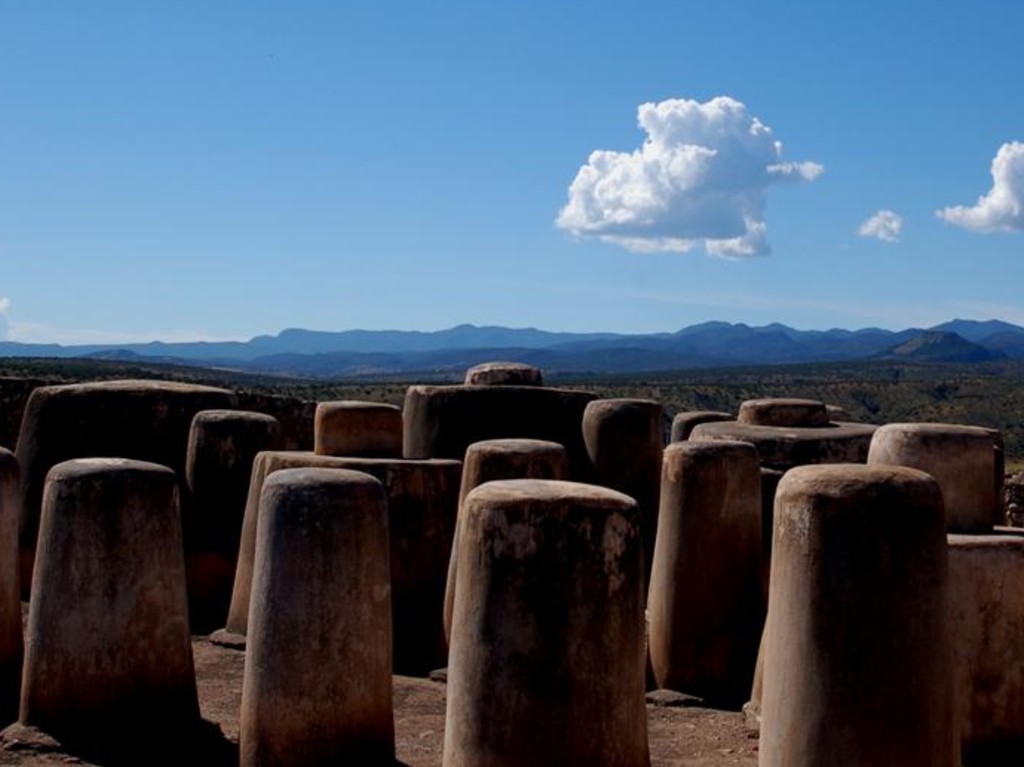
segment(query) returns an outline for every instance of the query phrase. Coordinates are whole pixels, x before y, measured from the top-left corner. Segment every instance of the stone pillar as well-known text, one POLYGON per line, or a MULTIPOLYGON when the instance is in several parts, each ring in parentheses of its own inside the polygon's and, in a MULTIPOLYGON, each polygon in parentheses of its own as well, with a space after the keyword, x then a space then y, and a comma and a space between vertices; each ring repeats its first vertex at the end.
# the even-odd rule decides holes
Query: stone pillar
POLYGON ((13 453, 0 447, 0 721, 9 722, 17 718, 23 654, 23 647, 18 558, 18 525, 20 513, 20 475, 18 463, 13 453))
POLYGON ((664 456, 658 529, 647 607, 651 664, 659 687, 688 693, 718 704, 738 707, 749 694, 764 615, 761 580, 761 507, 759 462, 753 445, 740 442, 683 442, 669 445, 664 456))
POLYGON ((672 423, 670 437, 670 443, 680 442, 688 439, 694 427, 703 423, 721 422, 735 420, 732 414, 720 411, 686 411, 675 414, 672 423))
POLYGON ((259 526, 240 719, 240 763, 242 767, 316 767, 329 764, 391 765, 394 757, 394 726, 392 713, 390 591, 386 497, 380 481, 359 472, 334 469, 290 469, 277 472, 264 483, 259 526))
POLYGON ((450 460, 426 460, 422 461, 320 456, 308 452, 268 451, 258 455, 254 463, 230 607, 225 629, 211 634, 211 641, 240 649, 245 645, 259 514, 259 500, 266 477, 279 470, 293 468, 324 468, 357 470, 374 476, 384 484, 388 501, 393 621, 393 656, 396 674, 425 674, 445 663, 447 649, 442 620, 446 577, 455 523, 461 467, 461 462, 450 460))
POLYGON ((33 578, 20 713, 20 724, 37 728, 63 741, 92 744, 105 749, 158 738, 162 748, 174 748, 200 724, 187 613, 185 576, 175 475, 169 468, 139 461, 97 458, 72 460, 54 466, 48 474, 43 497, 38 552, 33 578))
MULTIPOLYGON (((524 439, 502 439, 481 441, 471 444, 467 450, 463 467, 459 498, 460 511, 469 492, 478 486, 490 481, 509 479, 545 479, 564 480, 568 478, 568 459, 565 449, 562 445, 549 441, 524 439)), ((457 518, 446 584, 444 606, 444 627, 446 639, 450 639, 452 610, 454 601, 459 533, 459 523, 457 518)))
POLYGON ((952 634, 957 690, 959 732, 965 753, 995 750, 1007 744, 1016 744, 1018 756, 1024 740, 1024 589, 1024 534, 983 535, 948 535, 952 634))
POLYGON ((472 367, 467 370, 464 380, 464 385, 471 386, 543 386, 543 381, 542 371, 538 368, 524 363, 506 362, 487 362, 472 367))
POLYGON ((258 451, 277 449, 281 435, 277 419, 261 413, 233 410, 205 410, 196 414, 191 423, 186 462, 186 480, 192 496, 191 514, 183 520, 190 617, 193 631, 206 634, 222 621, 229 604, 252 465, 258 451))
POLYGON ((644 546, 645 583, 649 577, 653 556, 657 523, 663 445, 662 432, 662 405, 652 400, 626 399, 603 399, 588 403, 583 418, 583 436, 592 464, 592 482, 622 492, 636 500, 641 508, 644 546))
POLYGON ((401 458, 402 452, 403 427, 401 409, 394 405, 384 403, 357 401, 332 401, 317 403, 314 424, 314 452, 319 455, 362 457, 401 458))
POLYGON ((444 767, 566 765, 601 765, 607 767, 647 767, 649 762, 644 694, 644 637, 641 522, 637 503, 620 493, 588 485, 544 480, 512 480, 487 483, 468 494, 464 508, 448 674, 444 767))
POLYGON ((923 472, 892 466, 829 465, 794 468, 782 480, 777 491, 769 611, 766 627, 759 766, 764 767, 895 765, 902 767, 959 767, 960 757, 954 710, 946 543, 941 493, 936 482, 923 472))
POLYGON ((947 530, 956 533, 978 533, 991 532, 994 526, 1000 523, 1002 516, 1001 504, 997 503, 993 486, 996 469, 995 443, 992 434, 984 428, 960 425, 925 423, 894 423, 879 427, 871 441, 867 463, 874 465, 899 465, 919 469, 930 474, 938 481, 944 500, 947 530))
POLYGON ((822 402, 814 400, 794 398, 766 398, 745 401, 741 404, 737 417, 739 423, 762 426, 781 427, 801 427, 806 428, 827 427, 830 423, 827 406, 822 402))

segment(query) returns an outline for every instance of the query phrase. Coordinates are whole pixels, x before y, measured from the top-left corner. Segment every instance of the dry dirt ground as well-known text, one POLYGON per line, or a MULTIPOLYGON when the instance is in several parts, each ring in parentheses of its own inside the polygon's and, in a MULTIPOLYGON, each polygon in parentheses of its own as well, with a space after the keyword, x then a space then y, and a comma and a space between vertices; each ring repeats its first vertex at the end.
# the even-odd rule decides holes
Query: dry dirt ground
MULTIPOLYGON (((757 739, 746 729, 742 714, 697 708, 647 705, 652 767, 724 767, 728 765, 754 766, 757 762, 757 739)), ((237 764, 237 744, 244 654, 238 651, 222 648, 198 636, 193 643, 200 704, 203 719, 220 728, 210 727, 212 734, 196 752, 181 760, 182 764, 228 766, 237 764)), ((398 764, 407 767, 438 767, 441 763, 444 724, 445 684, 424 679, 397 676, 394 681, 394 702, 398 764)), ((98 765, 112 763, 109 759, 93 759, 60 751, 44 751, 14 747, 8 742, 0 751, 0 765, 98 765)), ((122 763, 146 764, 145 754, 117 760, 122 763)), ((153 744, 156 751, 162 744, 153 744)))

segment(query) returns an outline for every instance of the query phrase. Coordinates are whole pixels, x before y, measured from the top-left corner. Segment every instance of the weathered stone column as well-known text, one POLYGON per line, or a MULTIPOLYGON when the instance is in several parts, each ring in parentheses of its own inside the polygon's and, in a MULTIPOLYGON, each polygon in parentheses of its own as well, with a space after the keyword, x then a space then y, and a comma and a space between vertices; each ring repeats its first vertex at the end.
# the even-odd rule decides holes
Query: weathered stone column
POLYGON ((764 615, 761 581, 761 480, 756 449, 746 442, 679 442, 667 447, 664 457, 657 539, 647 604, 650 658, 658 686, 694 695, 716 703, 735 706, 743 702, 749 694, 764 615))
POLYGON ((324 468, 357 470, 374 476, 384 484, 388 503, 393 619, 393 656, 396 674, 424 674, 445 664, 447 649, 442 620, 446 577, 455 523, 461 468, 461 462, 441 459, 423 461, 319 456, 309 452, 270 451, 259 454, 254 462, 230 607, 225 629, 211 634, 211 641, 241 649, 245 644, 259 515, 259 501, 265 479, 277 470, 292 468, 324 468))
POLYGON ((199 718, 187 613, 185 576, 175 475, 169 468, 139 461, 97 458, 66 461, 50 469, 45 486, 28 624, 20 720, 63 741, 93 744, 102 749, 159 736, 169 749, 190 735, 199 718))
POLYGON ((229 604, 252 465, 258 451, 277 449, 281 435, 277 419, 261 413, 233 410, 205 410, 196 414, 191 422, 186 461, 186 480, 192 496, 191 512, 183 521, 191 626, 196 633, 206 633, 221 622, 229 604))
POLYGON ((996 450, 993 434, 984 428, 960 425, 927 423, 894 423, 879 427, 871 441, 867 463, 874 465, 899 465, 919 469, 932 475, 939 483, 945 503, 947 531, 959 533, 976 533, 991 532, 1002 516, 1001 503, 997 500, 994 485, 996 450))
POLYGON ((512 480, 486 483, 469 493, 463 512, 448 678, 444 767, 567 765, 600 765, 608 767, 646 767, 649 763, 644 695, 644 638, 641 522, 637 503, 620 493, 588 485, 544 480, 512 480))
POLYGON ((652 400, 628 399, 603 399, 588 403, 583 418, 583 436, 592 464, 592 482, 619 491, 635 499, 640 506, 642 517, 644 547, 645 581, 649 578, 654 549, 657 526, 662 457, 664 445, 662 434, 662 405, 652 400))
POLYGON ((895 765, 902 767, 958 767, 960 763, 954 704, 948 597, 947 555, 941 492, 936 482, 922 471, 892 466, 831 465, 794 468, 782 479, 777 492, 769 609, 765 637, 759 766, 764 767, 895 765))
POLYGON ((18 527, 20 512, 20 475, 18 463, 14 453, 0 447, 0 721, 9 722, 17 718, 23 654, 23 646, 18 557, 18 527))
POLYGON ((543 386, 543 374, 539 368, 524 363, 508 362, 486 362, 469 368, 465 374, 464 385, 471 386, 543 386))
MULTIPOLYGON (((564 480, 568 478, 568 459, 565 449, 562 445, 549 441, 525 439, 500 439, 475 442, 467 448, 462 474, 459 498, 460 511, 468 493, 478 486, 490 481, 509 479, 545 479, 564 480)), ((446 639, 450 639, 457 567, 457 554, 459 535, 459 523, 457 518, 446 584, 444 606, 444 627, 446 639)))
POLYGON ((348 400, 317 403, 314 423, 314 452, 319 455, 359 457, 402 458, 403 425, 401 409, 394 405, 384 403, 348 400))
POLYGON ((719 411, 685 411, 676 414, 673 418, 670 435, 670 443, 686 441, 695 427, 700 424, 735 420, 731 413, 719 411))
POLYGON ((981 752, 1011 744, 1016 744, 1018 755, 1024 740, 1024 534, 1012 534, 1004 528, 1000 535, 948 535, 953 648, 957 689, 959 731, 964 751, 981 752))
POLYGON ((386 497, 379 481, 363 473, 336 469, 287 469, 272 474, 263 486, 240 720, 240 762, 243 767, 311 767, 330 764, 391 765, 394 757, 391 668, 390 585, 386 497))

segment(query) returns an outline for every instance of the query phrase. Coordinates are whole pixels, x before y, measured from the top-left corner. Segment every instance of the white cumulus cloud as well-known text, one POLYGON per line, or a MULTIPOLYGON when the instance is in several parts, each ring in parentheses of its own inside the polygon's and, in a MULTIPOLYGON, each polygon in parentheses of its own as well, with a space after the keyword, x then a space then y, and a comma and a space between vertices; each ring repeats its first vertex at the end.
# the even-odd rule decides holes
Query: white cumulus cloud
POLYGON ((706 102, 678 99, 642 104, 638 109, 638 124, 648 135, 642 146, 631 153, 595 150, 578 172, 568 191, 568 202, 555 220, 559 227, 575 235, 596 237, 636 251, 685 251, 701 246, 711 255, 734 258, 768 254, 764 217, 766 189, 772 184, 787 181, 812 181, 825 170, 815 162, 782 162, 782 143, 775 139, 770 128, 749 113, 744 104, 729 97, 719 97, 706 102))
POLYGON ((1008 142, 1001 146, 992 162, 991 171, 993 186, 987 194, 980 196, 975 206, 954 206, 935 211, 939 217, 952 224, 970 230, 983 233, 1002 231, 1024 231, 1024 142, 1008 142))
POLYGON ((904 221, 901 216, 890 210, 881 210, 865 221, 858 230, 858 234, 863 237, 872 237, 887 242, 894 243, 899 241, 904 221))

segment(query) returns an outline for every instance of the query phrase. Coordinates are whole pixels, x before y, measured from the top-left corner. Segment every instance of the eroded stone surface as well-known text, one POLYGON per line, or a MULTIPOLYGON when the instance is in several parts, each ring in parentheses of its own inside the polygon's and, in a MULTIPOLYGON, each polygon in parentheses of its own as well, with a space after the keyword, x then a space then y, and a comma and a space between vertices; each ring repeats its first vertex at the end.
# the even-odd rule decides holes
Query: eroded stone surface
POLYGON ((526 386, 539 386, 543 385, 542 371, 538 368, 524 363, 506 362, 498 361, 479 364, 468 369, 463 383, 468 386, 490 386, 503 385, 526 386))

